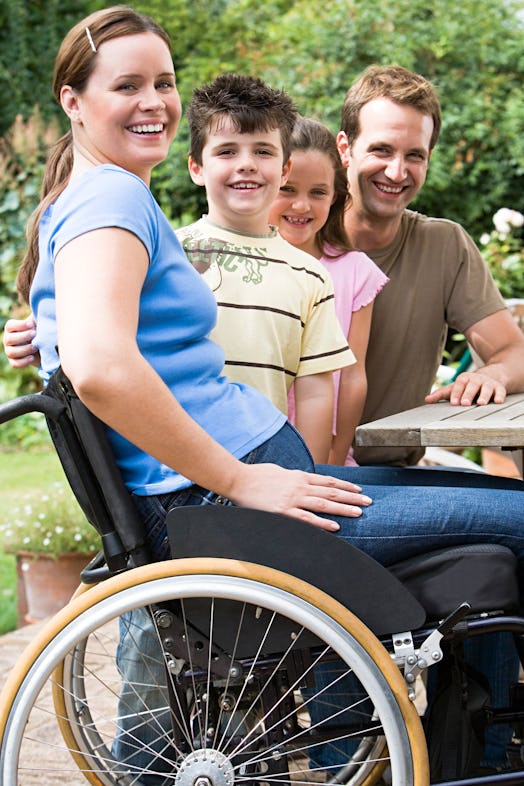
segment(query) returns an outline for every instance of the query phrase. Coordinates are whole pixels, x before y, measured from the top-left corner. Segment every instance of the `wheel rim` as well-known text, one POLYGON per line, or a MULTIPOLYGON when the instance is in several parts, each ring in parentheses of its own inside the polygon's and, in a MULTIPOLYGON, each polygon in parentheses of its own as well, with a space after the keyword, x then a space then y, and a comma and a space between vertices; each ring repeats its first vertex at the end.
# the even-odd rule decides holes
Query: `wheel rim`
MULTIPOLYGON (((96 622, 88 622, 88 611, 72 621, 54 637, 52 652, 46 652, 47 657, 37 659, 24 682, 24 690, 15 702, 15 712, 11 713, 7 731, 12 739, 23 740, 23 728, 31 706, 49 673, 49 662, 54 660, 53 667, 84 639, 129 609, 157 602, 166 598, 203 598, 205 602, 229 600, 255 608, 262 608, 274 614, 287 617, 301 627, 305 627, 347 660, 354 659, 353 666, 366 686, 375 706, 379 708, 380 719, 386 734, 394 744, 390 749, 403 751, 391 761, 394 783, 410 784, 414 782, 408 736, 404 728, 405 722, 401 711, 394 700, 390 686, 372 659, 358 642, 348 640, 348 635, 342 626, 322 610, 300 597, 289 594, 285 588, 265 585, 237 576, 184 575, 172 577, 166 576, 135 587, 129 587, 96 603, 96 622)), ((112 761, 106 751, 104 768, 85 774, 92 783, 113 784, 134 784, 140 782, 138 770, 128 774, 114 776, 112 761)), ((6 776, 5 784, 16 783, 17 755, 2 751, 2 771, 6 776)), ((96 745, 96 737, 82 743, 85 727, 75 726, 76 720, 73 725, 75 729, 74 737, 81 763, 86 761, 85 752, 96 745)), ((251 755, 248 766, 262 769, 266 758, 279 755, 278 746, 274 745, 258 757, 251 755)), ((303 753, 311 751, 311 746, 304 745, 297 737, 294 747, 303 753)), ((248 776, 242 775, 242 767, 237 765, 236 778, 241 781, 248 776)), ((68 698, 67 718, 70 723, 72 697, 68 698)), ((249 780, 264 780, 262 771, 255 779, 250 772, 249 780)), ((315 776, 309 768, 307 775, 309 780, 315 780, 315 776)), ((93 722, 92 710, 87 722, 87 729, 93 722)), ((252 731, 250 744, 258 740, 252 731)), ((62 676, 62 684, 67 683, 71 678, 62 676)), ((276 779, 284 783, 288 778, 283 776, 276 779)), ((306 585, 308 591, 316 594, 315 590, 306 585)), ((221 741, 216 737, 213 744, 217 745, 221 741)), ((269 725, 266 717, 261 725, 269 725)), ((294 779, 301 781, 300 772, 294 779)), ((84 698, 80 694, 80 706, 84 698)))

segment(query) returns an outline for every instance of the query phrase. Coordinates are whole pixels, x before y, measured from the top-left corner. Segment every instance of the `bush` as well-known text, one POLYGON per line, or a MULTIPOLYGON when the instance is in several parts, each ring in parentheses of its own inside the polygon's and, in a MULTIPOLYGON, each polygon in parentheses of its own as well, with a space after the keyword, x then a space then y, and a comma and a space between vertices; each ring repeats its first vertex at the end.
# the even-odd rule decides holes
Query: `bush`
POLYGON ((29 492, 22 496, 16 505, 6 511, 0 521, 0 530, 5 551, 11 553, 26 551, 49 556, 55 558, 63 554, 74 553, 92 555, 100 549, 100 536, 86 519, 71 491, 64 483, 55 482, 49 493, 29 492))
POLYGON ((524 298, 524 248, 522 230, 524 223, 524 215, 517 211, 504 208, 500 208, 493 217, 494 229, 489 233, 483 234, 480 239, 480 246, 482 255, 486 261, 504 298, 524 298))
MULTIPOLYGON (((9 316, 24 316, 27 312, 27 306, 22 307, 19 302, 15 284, 16 274, 26 247, 26 227, 28 219, 38 203, 42 176, 49 147, 58 137, 58 128, 55 123, 45 124, 37 108, 30 119, 25 121, 19 116, 10 130, 0 141, 0 333, 9 316)), ((23 371, 10 371, 4 353, 0 350, 0 401, 40 389, 40 382, 35 368, 30 368, 23 371)), ((14 425, 8 428, 12 431, 18 427, 14 425)), ((2 428, 2 439, 6 430, 2 428)))

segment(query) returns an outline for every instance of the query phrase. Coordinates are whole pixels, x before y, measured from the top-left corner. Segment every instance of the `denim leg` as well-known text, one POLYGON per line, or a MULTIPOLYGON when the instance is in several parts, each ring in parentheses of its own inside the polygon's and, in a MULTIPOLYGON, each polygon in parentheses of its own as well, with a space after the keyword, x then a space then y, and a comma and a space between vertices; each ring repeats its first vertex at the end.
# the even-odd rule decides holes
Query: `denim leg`
MULTIPOLYGON (((364 727, 369 724, 373 709, 372 703, 360 682, 353 674, 342 676, 347 670, 347 665, 338 660, 318 664, 314 670, 314 689, 302 688, 301 692, 307 704, 313 727, 317 726, 322 731, 328 731, 332 726, 349 728, 351 724, 364 727)), ((320 768, 335 773, 338 768, 344 765, 356 750, 362 737, 344 738, 341 731, 340 738, 333 742, 315 745, 308 749, 311 768, 320 768)))
POLYGON ((315 470, 320 474, 328 474, 358 483, 374 502, 358 518, 334 517, 340 525, 338 535, 359 548, 386 566, 407 558, 448 546, 476 543, 497 543, 509 547, 518 557, 520 579, 524 569, 524 497, 520 496, 524 490, 524 482, 480 474, 449 471, 422 471, 390 467, 344 467, 318 465, 315 470))
POLYGON ((123 765, 123 770, 139 776, 142 786, 161 786, 166 782, 162 773, 172 773, 173 767, 170 739, 171 723, 164 662, 155 627, 146 609, 138 608, 121 616, 119 623, 120 634, 116 660, 122 680, 118 706, 118 726, 112 749, 113 757, 123 765))
MULTIPOLYGON (((156 631, 150 616, 143 608, 126 613, 120 620, 120 638, 117 654, 117 664, 122 680, 119 702, 119 723, 112 749, 116 760, 131 768, 131 772, 150 771, 140 779, 144 786, 162 786, 165 780, 161 773, 173 772, 169 742, 171 728, 164 662, 156 631)), ((144 497, 132 496, 146 527, 148 545, 155 560, 159 561, 171 558, 165 523, 166 512, 176 506, 217 504, 218 495, 195 485, 185 490, 168 495, 144 497)), ((302 438, 290 424, 286 424, 275 436, 254 450, 243 459, 246 463, 274 463, 310 471, 314 470, 313 462, 302 438)))
MULTIPOLYGON (((491 700, 493 707, 504 707, 508 705, 508 697, 509 685, 518 682, 520 662, 516 650, 513 634, 507 632, 490 634, 466 640, 464 646, 465 660, 486 676, 490 685, 491 693, 491 700)), ((483 761, 483 766, 500 768, 508 765, 506 750, 512 738, 512 727, 506 724, 494 724, 486 728, 483 761)))

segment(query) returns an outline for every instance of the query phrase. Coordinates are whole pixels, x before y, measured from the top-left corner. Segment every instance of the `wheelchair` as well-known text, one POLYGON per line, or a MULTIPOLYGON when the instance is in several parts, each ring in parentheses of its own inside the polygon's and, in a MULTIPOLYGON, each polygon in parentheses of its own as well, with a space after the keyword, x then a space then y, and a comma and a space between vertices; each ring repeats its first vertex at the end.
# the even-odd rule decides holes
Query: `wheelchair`
MULTIPOLYGON (((43 627, 14 668, 0 695, 0 781, 3 786, 87 782, 95 786, 270 786, 274 783, 421 786, 436 782, 450 786, 524 783, 524 768, 519 757, 511 771, 469 778, 432 765, 422 675, 451 656, 467 637, 508 630, 518 639, 524 632, 524 619, 517 614, 516 557, 506 547, 480 545, 446 549, 384 568, 359 550, 321 530, 288 517, 226 505, 179 508, 168 513, 167 527, 174 560, 150 563, 141 520, 113 460, 102 424, 83 406, 59 368, 44 391, 0 405, 0 423, 32 411, 43 413, 67 478, 88 519, 100 534, 102 550, 82 573, 82 583, 69 604, 43 627)), ((506 708, 481 707, 476 714, 486 723, 512 723, 517 751, 524 736, 524 698, 516 685, 506 708)), ((467 682, 460 683, 461 700, 467 699, 467 682)))

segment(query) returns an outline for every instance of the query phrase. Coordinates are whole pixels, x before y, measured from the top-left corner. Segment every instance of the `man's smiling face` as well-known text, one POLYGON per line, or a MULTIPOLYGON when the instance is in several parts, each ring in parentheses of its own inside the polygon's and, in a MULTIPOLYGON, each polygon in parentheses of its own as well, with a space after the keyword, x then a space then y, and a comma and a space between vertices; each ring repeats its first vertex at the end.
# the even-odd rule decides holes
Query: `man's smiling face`
POLYGON ((378 220, 399 219, 406 206, 413 200, 425 181, 430 155, 430 142, 433 129, 433 119, 408 105, 397 104, 386 98, 378 98, 370 101, 362 107, 359 118, 361 131, 350 145, 343 132, 339 133, 338 141, 341 157, 348 170, 348 178, 353 207, 361 217, 371 221, 378 220))

